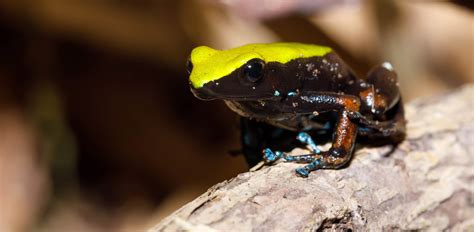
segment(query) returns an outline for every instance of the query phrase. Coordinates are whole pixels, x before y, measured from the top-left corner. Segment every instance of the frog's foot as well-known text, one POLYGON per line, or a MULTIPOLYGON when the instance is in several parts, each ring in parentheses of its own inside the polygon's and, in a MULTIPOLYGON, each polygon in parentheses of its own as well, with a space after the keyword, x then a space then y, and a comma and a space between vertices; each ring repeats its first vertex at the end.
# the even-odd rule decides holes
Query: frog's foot
POLYGON ((314 157, 316 154, 299 155, 295 156, 291 156, 286 154, 286 153, 279 151, 275 151, 275 152, 268 148, 267 148, 263 150, 263 158, 266 163, 270 163, 274 162, 279 159, 282 159, 287 162, 308 163, 312 163, 315 159, 314 157))
POLYGON ((306 154, 308 155, 303 155, 289 156, 285 156, 283 157, 285 161, 289 162, 304 163, 310 163, 314 161, 315 159, 316 154, 306 154))
POLYGON ((290 156, 283 152, 279 151, 272 151, 271 149, 267 148, 263 150, 263 159, 266 163, 270 163, 274 162, 279 159, 283 158, 285 161, 289 162, 310 163, 314 161, 315 160, 314 156, 321 152, 317 147, 316 143, 313 140, 310 135, 305 132, 300 132, 297 137, 297 140, 304 144, 308 145, 311 152, 311 154, 306 155, 290 156))
POLYGON ((308 176, 310 172, 318 169, 325 168, 327 167, 327 163, 323 157, 322 155, 316 154, 299 155, 295 156, 289 156, 282 152, 277 152, 273 153, 270 149, 266 149, 266 151, 270 158, 273 158, 278 157, 277 159, 283 158, 286 162, 306 163, 309 163, 303 167, 295 169, 295 171, 299 176, 304 177, 308 177, 308 176))
POLYGON ((265 162, 266 163, 270 163, 274 162, 279 159, 283 157, 284 155, 284 153, 280 151, 275 151, 274 153, 271 149, 267 148, 263 150, 263 159, 265 162))
POLYGON ((317 147, 316 143, 313 140, 309 134, 305 132, 300 132, 297 137, 297 140, 304 144, 308 145, 312 153, 317 154, 321 152, 317 147))
POLYGON ((302 177, 308 177, 309 173, 316 170, 321 169, 335 169, 339 168, 343 165, 350 160, 350 155, 345 155, 339 151, 334 149, 330 149, 329 151, 320 152, 319 154, 311 154, 291 156, 283 152, 279 151, 274 152, 268 148, 263 151, 264 155, 264 159, 266 163, 270 163, 275 161, 279 159, 282 159, 287 162, 306 163, 308 164, 300 168, 295 169, 296 174, 302 177))
POLYGON ((308 177, 309 173, 315 170, 322 169, 337 169, 341 167, 347 163, 351 159, 351 155, 340 150, 336 149, 331 149, 328 151, 322 152, 319 154, 312 154, 313 159, 310 163, 300 168, 295 169, 295 171, 299 176, 304 177, 308 177))
POLYGON ((263 158, 266 163, 272 163, 278 160, 278 159, 282 159, 287 162, 309 163, 303 167, 295 169, 295 171, 299 176, 304 177, 308 177, 310 172, 325 167, 321 165, 323 164, 323 159, 321 155, 316 154, 312 154, 292 156, 287 155, 280 151, 275 151, 275 152, 268 148, 263 150, 263 158))
POLYGON ((318 158, 319 159, 315 159, 310 163, 309 164, 304 166, 305 167, 297 168, 295 170, 296 174, 302 177, 308 177, 309 173, 312 171, 323 168, 322 161, 322 159, 318 158))

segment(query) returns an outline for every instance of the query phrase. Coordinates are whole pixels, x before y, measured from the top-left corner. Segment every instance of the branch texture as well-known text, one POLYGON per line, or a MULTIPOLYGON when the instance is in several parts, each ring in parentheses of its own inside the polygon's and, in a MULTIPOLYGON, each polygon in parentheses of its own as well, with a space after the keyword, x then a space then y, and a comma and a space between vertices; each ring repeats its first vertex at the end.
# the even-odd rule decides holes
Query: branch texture
MULTIPOLYGON (((272 166, 265 166, 258 170, 241 174, 234 178, 215 185, 202 195, 163 220, 149 231, 325 231, 354 230, 358 231, 403 230, 440 230, 465 231, 474 229, 474 161, 473 157, 474 147, 474 86, 466 86, 450 94, 415 101, 406 106, 407 130, 407 139, 397 147, 389 146, 357 149, 355 156, 348 167, 340 170, 321 170, 311 173, 307 179, 295 176, 294 170, 299 164, 281 162, 272 166)), ((302 149, 295 149, 294 155, 300 153, 302 149)))

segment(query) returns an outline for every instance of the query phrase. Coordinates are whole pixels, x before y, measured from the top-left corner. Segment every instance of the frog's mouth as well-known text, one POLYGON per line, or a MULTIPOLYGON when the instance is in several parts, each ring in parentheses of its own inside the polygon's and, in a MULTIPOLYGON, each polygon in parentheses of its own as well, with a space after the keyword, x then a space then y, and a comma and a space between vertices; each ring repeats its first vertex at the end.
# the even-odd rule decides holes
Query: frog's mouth
POLYGON ((211 93, 210 93, 207 91, 205 91, 204 87, 198 88, 194 88, 191 84, 191 91, 195 97, 196 97, 201 100, 205 100, 207 101, 219 99, 216 96, 211 93))
POLYGON ((242 86, 235 88, 235 85, 228 86, 223 84, 219 86, 219 82, 210 82, 199 88, 194 88, 191 84, 190 86, 191 92, 199 99, 208 101, 217 99, 222 100, 250 101, 263 100, 280 100, 280 97, 276 96, 268 91, 263 91, 257 88, 247 87, 248 86, 242 87, 242 86))

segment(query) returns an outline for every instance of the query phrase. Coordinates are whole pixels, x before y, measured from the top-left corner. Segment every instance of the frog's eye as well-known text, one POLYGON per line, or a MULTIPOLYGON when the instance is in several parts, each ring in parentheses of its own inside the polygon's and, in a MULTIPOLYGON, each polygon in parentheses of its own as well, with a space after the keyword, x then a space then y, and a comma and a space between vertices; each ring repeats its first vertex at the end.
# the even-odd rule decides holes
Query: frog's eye
POLYGON ((186 64, 186 69, 189 75, 190 74, 191 74, 193 67, 193 65, 190 58, 188 58, 186 64))
POLYGON ((263 77, 263 73, 264 63, 262 60, 258 59, 252 59, 245 64, 243 70, 243 74, 246 79, 251 82, 254 83, 258 81, 263 77))

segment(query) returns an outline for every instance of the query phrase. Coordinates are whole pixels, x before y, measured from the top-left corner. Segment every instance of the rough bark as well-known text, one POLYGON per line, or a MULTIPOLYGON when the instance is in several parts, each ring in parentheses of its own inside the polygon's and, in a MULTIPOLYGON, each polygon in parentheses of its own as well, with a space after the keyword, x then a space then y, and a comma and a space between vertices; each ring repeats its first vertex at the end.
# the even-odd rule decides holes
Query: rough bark
POLYGON ((339 170, 322 170, 311 173, 309 178, 301 178, 296 176, 293 171, 299 164, 281 162, 272 166, 265 166, 258 170, 240 174, 234 178, 215 185, 202 195, 175 212, 150 229, 150 231, 323 231, 341 230, 372 231, 389 230, 440 230, 463 231, 474 230, 474 161, 473 157, 474 145, 474 86, 470 85, 446 95, 418 100, 406 105, 406 114, 408 121, 407 139, 394 149, 390 146, 358 149, 351 163, 347 168, 339 170))

